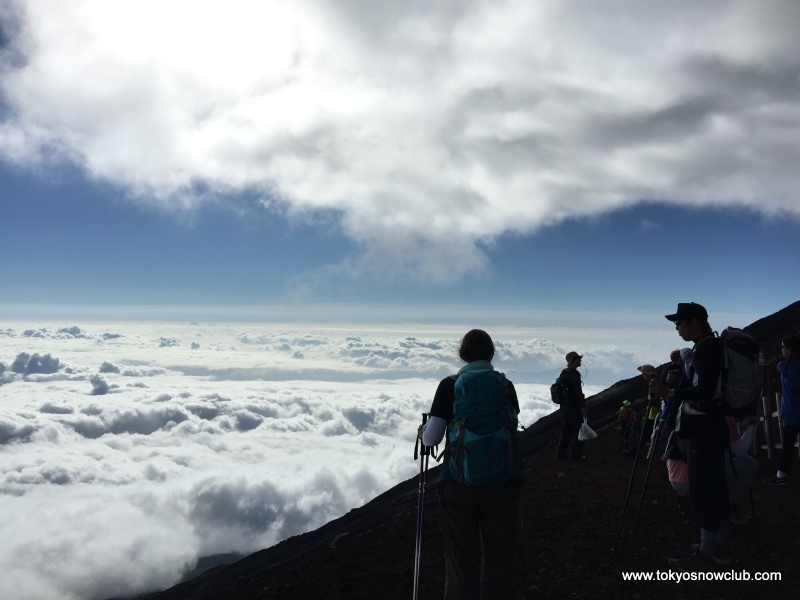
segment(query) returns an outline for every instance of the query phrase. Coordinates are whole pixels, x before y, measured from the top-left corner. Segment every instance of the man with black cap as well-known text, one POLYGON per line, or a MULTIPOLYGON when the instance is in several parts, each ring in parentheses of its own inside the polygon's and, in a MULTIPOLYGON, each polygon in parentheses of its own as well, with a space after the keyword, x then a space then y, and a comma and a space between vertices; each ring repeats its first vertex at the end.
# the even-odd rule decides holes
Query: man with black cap
POLYGON ((728 447, 728 433, 724 415, 720 381, 724 360, 722 342, 714 333, 708 322, 708 313, 704 307, 695 303, 679 303, 675 314, 665 315, 675 326, 682 340, 695 342, 691 355, 694 378, 691 386, 670 389, 664 382, 655 379, 650 382, 650 390, 660 397, 680 403, 675 430, 683 438, 688 440, 688 464, 690 495, 693 506, 701 521, 701 542, 693 545, 689 556, 669 560, 670 567, 681 570, 709 570, 710 566, 731 564, 724 552, 728 539, 730 507, 725 472, 725 452, 728 447))
POLYGON ((572 350, 566 356, 567 366, 561 373, 559 377, 565 391, 560 407, 562 422, 561 433, 557 448, 556 459, 565 460, 569 449, 569 458, 578 461, 583 459, 583 448, 584 442, 578 440, 578 433, 584 419, 587 415, 587 410, 585 406, 585 397, 582 390, 581 375, 577 369, 581 364, 582 355, 572 350))

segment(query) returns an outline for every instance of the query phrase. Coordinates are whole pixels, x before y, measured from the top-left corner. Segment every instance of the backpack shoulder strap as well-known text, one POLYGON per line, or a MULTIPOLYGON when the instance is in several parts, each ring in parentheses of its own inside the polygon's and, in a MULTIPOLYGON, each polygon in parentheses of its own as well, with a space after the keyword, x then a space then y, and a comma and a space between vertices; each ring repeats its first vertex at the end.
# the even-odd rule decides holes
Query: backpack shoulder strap
POLYGON ((570 370, 566 367, 561 373, 559 377, 560 382, 565 389, 571 393, 572 389, 570 378, 570 370))

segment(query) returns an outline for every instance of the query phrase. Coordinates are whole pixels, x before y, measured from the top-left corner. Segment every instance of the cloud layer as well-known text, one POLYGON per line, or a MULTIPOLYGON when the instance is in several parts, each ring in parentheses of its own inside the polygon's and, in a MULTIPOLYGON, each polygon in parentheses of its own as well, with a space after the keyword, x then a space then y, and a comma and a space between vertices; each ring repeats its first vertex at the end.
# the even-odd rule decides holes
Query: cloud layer
MULTIPOLYGON (((420 413, 428 409, 439 378, 457 370, 456 349, 462 330, 448 325, 415 327, 319 325, 280 327, 257 324, 185 324, 123 322, 69 326, 4 324, 0 328, 0 483, 0 596, 29 600, 41 598, 92 599, 127 596, 172 584, 202 556, 230 552, 247 553, 324 524, 419 471, 411 451, 420 413), (25 372, 31 362, 55 367, 25 372)), ((497 331, 495 364, 515 382, 521 401, 521 423, 528 425, 554 409, 548 398, 548 384, 562 365, 565 347, 526 331, 497 331)), ((605 387, 602 373, 614 380, 630 376, 641 362, 659 362, 647 346, 608 345, 609 333, 582 329, 558 337, 583 349, 588 366, 587 394, 605 387)), ((654 355, 666 358, 669 345, 654 355)))
MULTIPOLYGON (((202 556, 230 552, 247 553, 324 524, 418 472, 411 451, 420 413, 427 410, 439 378, 456 370, 456 329, 423 327, 413 335, 392 327, 280 326, 246 324, 162 324, 12 325, 0 327, 0 533, 4 541, 0 553, 0 596, 23 599, 97 599, 125 596, 171 585, 202 556)), ((516 381, 522 405, 522 422, 528 425, 551 410, 546 385, 526 382, 560 367, 564 349, 541 338, 499 335, 496 362, 516 381)), ((598 348, 596 362, 636 360, 625 351, 598 348)))
POLYGON ((231 0, 222 11, 214 2, 131 2, 12 0, 1 11, 4 34, 0 80, 6 111, 0 126, 0 154, 22 165, 61 160, 81 166, 92 177, 117 184, 135 198, 171 211, 184 211, 208 201, 235 204, 245 197, 287 218, 334 218, 364 252, 342 268, 355 273, 392 271, 445 281, 486 267, 485 245, 506 232, 531 232, 562 219, 599 214, 645 200, 746 208, 770 216, 800 217, 796 171, 800 122, 800 42, 793 25, 800 17, 796 1, 672 2, 551 3, 470 1, 406 2, 400 8, 359 1, 254 2, 231 0))

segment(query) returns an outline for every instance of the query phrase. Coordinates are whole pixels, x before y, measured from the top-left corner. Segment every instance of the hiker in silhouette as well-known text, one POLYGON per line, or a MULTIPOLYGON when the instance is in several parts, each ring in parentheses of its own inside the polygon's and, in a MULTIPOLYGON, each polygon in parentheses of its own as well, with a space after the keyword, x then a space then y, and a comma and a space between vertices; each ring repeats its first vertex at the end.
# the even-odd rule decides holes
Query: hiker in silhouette
MULTIPOLYGON (((685 348, 673 351, 670 356, 671 362, 669 366, 664 370, 660 379, 671 389, 676 389, 680 387, 691 387, 694 373, 691 363, 691 348, 685 348)), ((675 424, 680 403, 674 401, 674 394, 672 398, 668 396, 664 403, 662 413, 662 420, 666 423, 667 428, 670 432, 674 430, 675 424)))
MULTIPOLYGON (((635 458, 639 449, 649 442, 653 431, 656 417, 660 413, 661 403, 659 398, 649 390, 647 398, 635 401, 639 405, 644 405, 644 409, 646 417, 643 430, 636 444, 625 453, 629 456, 635 458)), ((655 367, 649 364, 636 367, 640 372, 647 383, 658 377, 655 367)))
POLYGON ((585 405, 585 398, 582 388, 581 374, 578 370, 582 363, 582 355, 572 351, 566 354, 567 367, 561 372, 559 379, 564 381, 566 390, 559 409, 561 415, 562 425, 560 436, 557 447, 556 458, 561 461, 569 458, 575 461, 584 460, 583 451, 584 443, 578 439, 578 433, 583 421, 588 415, 585 405))
POLYGON ((631 428, 630 426, 632 421, 632 410, 630 400, 624 400, 620 408, 617 423, 617 427, 619 430, 619 443, 627 442, 630 436, 631 428))
POLYGON ((700 519, 700 543, 692 545, 689 554, 681 558, 669 559, 669 566, 682 571, 709 570, 710 566, 731 564, 726 551, 730 526, 730 508, 728 488, 725 476, 725 453, 728 448, 728 431, 723 412, 723 399, 718 391, 724 360, 722 342, 714 333, 708 321, 708 313, 704 307, 695 303, 679 303, 676 312, 665 317, 673 322, 681 339, 694 342, 691 361, 695 374, 693 386, 672 389, 657 379, 650 381, 650 390, 664 400, 670 397, 681 404, 676 421, 675 432, 688 441, 687 463, 691 502, 700 519))
MULTIPOLYGON (((670 353, 670 364, 664 369, 659 377, 661 381, 671 388, 681 387, 686 382, 684 381, 685 375, 682 350, 676 349, 670 353)), ((670 411, 673 405, 672 398, 668 398, 664 403, 662 414, 662 419, 666 421, 670 415, 670 411)), ((691 349, 687 349, 687 356, 691 354, 691 349)))
POLYGON ((630 428, 630 438, 637 439, 641 435, 642 429, 642 409, 641 405, 637 405, 635 400, 631 407, 632 410, 630 428))
POLYGON ((420 432, 424 446, 437 446, 447 432, 447 438, 437 491, 439 499, 446 567, 445 600, 511 599, 515 597, 515 575, 514 560, 519 522, 519 502, 524 471, 516 439, 517 419, 519 404, 513 384, 493 368, 494 345, 490 336, 482 330, 470 330, 460 342, 459 357, 467 363, 457 375, 444 378, 438 386, 427 422, 420 432), (498 412, 495 407, 500 409, 498 423, 492 415, 498 412))
MULTIPOLYGON (((676 349, 671 352, 669 365, 661 373, 659 380, 672 389, 690 386, 691 370, 691 349, 687 348, 680 350, 676 349)), ((663 403, 661 414, 661 424, 656 442, 656 449, 662 456, 662 461, 666 458, 669 448, 670 441, 677 437, 673 435, 680 403, 674 401, 674 397, 668 397, 663 403)))
POLYGON ((794 446, 800 432, 800 336, 793 335, 782 338, 781 350, 783 359, 777 366, 781 378, 782 396, 781 406, 782 446, 777 474, 772 478, 764 480, 766 484, 776 486, 784 486, 789 484, 788 473, 794 452, 794 446))

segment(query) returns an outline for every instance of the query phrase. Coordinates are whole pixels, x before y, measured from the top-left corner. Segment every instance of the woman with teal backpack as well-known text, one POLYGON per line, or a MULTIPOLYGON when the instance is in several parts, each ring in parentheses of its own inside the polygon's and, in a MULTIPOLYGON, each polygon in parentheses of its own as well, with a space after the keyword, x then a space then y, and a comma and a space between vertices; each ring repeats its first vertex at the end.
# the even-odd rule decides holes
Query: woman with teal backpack
POLYGON ((445 378, 439 384, 422 437, 424 446, 436 446, 447 435, 443 463, 437 488, 441 512, 446 566, 445 598, 451 600, 514 599, 515 581, 514 559, 519 521, 519 501, 524 470, 519 454, 516 433, 518 421, 519 403, 513 384, 493 367, 494 346, 491 338, 485 331, 475 329, 467 333, 461 341, 459 355, 466 364, 457 375, 445 378))

